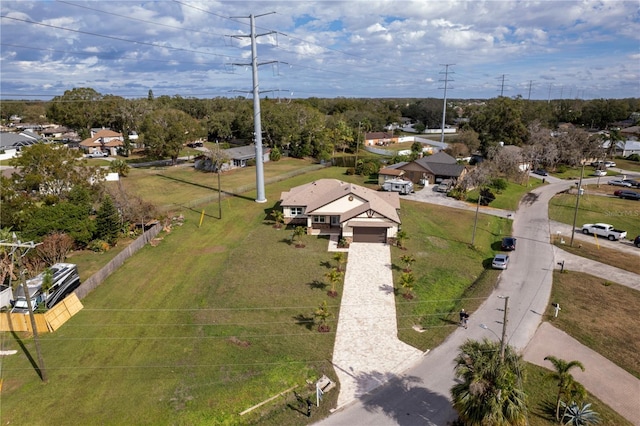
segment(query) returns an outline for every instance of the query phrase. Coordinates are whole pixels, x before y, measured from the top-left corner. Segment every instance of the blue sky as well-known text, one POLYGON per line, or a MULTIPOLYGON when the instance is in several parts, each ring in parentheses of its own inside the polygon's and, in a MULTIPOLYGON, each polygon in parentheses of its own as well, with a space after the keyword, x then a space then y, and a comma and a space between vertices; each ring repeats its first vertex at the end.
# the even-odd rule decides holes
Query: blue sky
POLYGON ((441 98, 446 77, 449 98, 492 98, 500 95, 539 99, 583 99, 640 97, 640 3, 636 1, 424 1, 370 0, 348 1, 185 1, 4 1, 0 2, 0 95, 2 99, 49 99, 75 87, 90 87, 101 93, 133 98, 146 96, 150 89, 157 95, 192 97, 246 96, 252 85, 251 50, 249 43, 249 15, 254 13, 258 40, 259 83, 264 97, 384 97, 441 98))

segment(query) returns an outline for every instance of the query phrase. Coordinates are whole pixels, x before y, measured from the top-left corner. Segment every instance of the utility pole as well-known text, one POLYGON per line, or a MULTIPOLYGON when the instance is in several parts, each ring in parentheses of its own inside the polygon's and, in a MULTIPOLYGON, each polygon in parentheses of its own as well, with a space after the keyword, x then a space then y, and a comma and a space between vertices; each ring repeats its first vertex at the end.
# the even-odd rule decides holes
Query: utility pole
POLYGON ((503 96, 505 80, 505 74, 503 74, 501 78, 501 85, 500 94, 501 98, 503 96))
MULTIPOLYGON (((255 27, 255 17, 259 17, 275 13, 274 11, 269 13, 255 16, 253 14, 249 15, 251 32, 249 36, 251 40, 252 61, 253 97, 254 127, 255 141, 256 165, 256 187, 257 195, 255 201, 259 203, 265 203, 267 200, 265 196, 265 189, 263 165, 262 131, 261 124, 261 117, 258 76, 258 66, 263 64, 258 64, 257 55, 257 47, 256 38, 273 33, 273 31, 261 34, 256 34, 255 27)), ((242 17, 232 17, 235 18, 248 18, 246 16, 242 17)), ((235 37, 248 37, 246 36, 232 36, 235 37)), ((233 64, 236 65, 248 65, 246 64, 233 64)))
POLYGON ((39 342, 39 338, 36 321, 34 316, 33 309, 31 302, 31 295, 28 286, 24 277, 23 264, 22 260, 29 251, 41 243, 36 244, 32 241, 27 243, 23 243, 16 239, 15 234, 13 243, 0 242, 0 246, 7 246, 12 247, 11 252, 12 262, 18 249, 25 249, 23 253, 18 256, 19 264, 19 271, 21 279, 21 282, 25 296, 32 329, 38 364, 38 371, 42 381, 46 383, 48 379, 47 378, 44 362, 39 342))
POLYGON ((471 246, 474 246, 476 230, 477 225, 480 202, 480 201, 482 197, 480 193, 478 196, 478 200, 475 215, 474 224, 472 236, 471 246))
POLYGON ((453 65, 455 64, 444 64, 445 68, 445 79, 439 81, 444 81, 444 85, 443 108, 442 119, 441 134, 441 138, 440 142, 444 144, 444 133, 446 116, 447 102, 447 85, 448 81, 454 81, 448 79, 448 73, 449 66, 453 65))
POLYGON ((508 306, 509 296, 498 296, 505 300, 504 308, 503 323, 502 334, 500 346, 500 356, 501 362, 504 362, 504 358, 506 341, 506 333, 508 317, 508 306))
POLYGON ((529 82, 528 96, 528 100, 530 100, 531 95, 532 85, 533 81, 531 79, 529 82))
POLYGON ((573 247, 574 237, 577 218, 578 211, 579 207, 580 196, 582 191, 582 181, 583 179, 585 163, 583 159, 582 164, 581 173, 578 185, 577 192, 576 204, 574 213, 572 230, 570 242, 570 247, 573 247))

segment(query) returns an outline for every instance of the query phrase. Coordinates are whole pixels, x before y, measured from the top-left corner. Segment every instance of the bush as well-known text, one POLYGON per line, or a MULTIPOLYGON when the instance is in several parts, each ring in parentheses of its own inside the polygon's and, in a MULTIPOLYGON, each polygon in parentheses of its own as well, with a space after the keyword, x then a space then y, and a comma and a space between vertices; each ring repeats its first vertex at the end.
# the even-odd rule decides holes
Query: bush
POLYGON ((490 186, 496 190, 499 193, 507 189, 508 185, 508 182, 503 178, 495 178, 491 180, 490 186))
POLYGON ((630 161, 640 162, 640 154, 634 154, 627 156, 626 159, 630 161))
POLYGON ((280 160, 282 155, 280 150, 278 147, 274 147, 271 149, 270 156, 269 154, 270 161, 278 161, 280 160))
POLYGON ((556 172, 561 174, 566 172, 567 170, 567 166, 563 164, 561 164, 556 167, 556 172))
POLYGON ((90 242, 87 248, 95 252, 100 252, 100 253, 108 251, 110 247, 110 245, 105 241, 97 239, 90 242))
POLYGON ((456 187, 448 192, 447 196, 454 198, 458 200, 466 200, 467 196, 466 192, 462 188, 456 187))

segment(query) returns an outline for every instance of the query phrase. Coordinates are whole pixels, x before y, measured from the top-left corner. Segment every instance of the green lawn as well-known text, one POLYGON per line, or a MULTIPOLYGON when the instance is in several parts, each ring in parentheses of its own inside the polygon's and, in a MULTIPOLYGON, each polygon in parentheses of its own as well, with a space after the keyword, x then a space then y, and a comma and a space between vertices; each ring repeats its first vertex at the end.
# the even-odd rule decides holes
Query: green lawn
MULTIPOLYGON (((182 209, 177 201, 172 205, 185 216, 185 223, 159 235, 163 239, 157 247, 146 246, 83 301, 85 308, 54 334, 40 336, 49 382, 42 385, 33 367, 34 341, 23 336, 6 336, 2 349, 18 349, 18 355, 2 358, 2 420, 6 423, 31 424, 67 424, 71 412, 75 424, 246 424, 295 425, 309 423, 291 392, 241 418, 238 413, 294 386, 304 398, 314 392, 306 382, 325 374, 336 379, 330 362, 340 299, 326 297, 325 275, 333 263, 325 238, 303 236, 306 247, 299 249, 290 244, 291 230, 275 230, 267 218, 282 191, 318 178, 332 177, 362 184, 369 178, 344 175, 345 169, 327 168, 267 185, 267 204, 255 203, 255 191, 224 199, 222 219, 216 218, 218 204, 206 205, 204 222, 199 228, 200 210, 182 209), (323 300, 329 304, 331 333, 318 333, 311 322, 313 312, 323 300)), ((396 285, 403 254, 414 254, 415 298, 409 301, 397 295, 399 337, 421 349, 434 347, 455 328, 455 314, 462 306, 473 311, 494 287, 498 272, 487 268, 494 253, 491 247, 510 231, 510 220, 480 215, 474 248, 470 244, 474 213, 402 200, 403 229, 408 233, 407 251, 391 248, 396 285), (413 330, 414 324, 424 328, 423 334, 413 330)), ((139 194, 165 199, 175 196, 184 202, 208 195, 215 186, 200 185, 199 178, 213 179, 215 175, 204 175, 178 167, 140 173, 139 194)), ((256 176, 254 168, 223 176, 231 189, 256 176)), ((338 389, 327 394, 312 421, 328 414, 337 401, 338 389)), ((287 163, 265 164, 265 174, 286 173, 287 163)), ((87 269, 101 262, 84 259, 87 269)), ((104 259, 112 254, 95 254, 96 259, 104 259)))
POLYGON ((618 168, 625 170, 636 172, 640 172, 640 162, 627 160, 621 158, 617 158, 614 160, 618 168))
MULTIPOLYGON (((549 378, 550 370, 531 364, 526 364, 526 379, 524 383, 524 388, 528 398, 528 405, 529 411, 528 424, 531 426, 547 426, 558 425, 554 418, 557 387, 557 382, 549 378)), ((592 403, 591 409, 598 413, 600 420, 599 426, 631 426, 631 423, 622 417, 597 398, 590 394, 585 398, 587 402, 592 403)))
MULTIPOLYGON (((627 231, 627 238, 634 238, 640 234, 640 202, 635 200, 627 200, 618 198, 595 195, 591 195, 587 193, 580 198, 580 202, 576 224, 576 228, 581 228, 583 224, 602 222, 611 224, 618 229, 622 229, 627 231)), ((552 198, 549 205, 549 219, 568 224, 573 224, 576 202, 576 194, 571 194, 561 193, 552 198)))
MULTIPOLYGON (((525 184, 521 184, 512 182, 508 182, 508 186, 504 191, 498 192, 492 189, 492 192, 497 198, 489 204, 489 207, 514 211, 517 210, 519 202, 523 195, 532 190, 544 184, 541 179, 530 178, 525 184)), ((467 196, 467 202, 474 204, 477 203, 479 191, 477 190, 471 190, 467 196)))

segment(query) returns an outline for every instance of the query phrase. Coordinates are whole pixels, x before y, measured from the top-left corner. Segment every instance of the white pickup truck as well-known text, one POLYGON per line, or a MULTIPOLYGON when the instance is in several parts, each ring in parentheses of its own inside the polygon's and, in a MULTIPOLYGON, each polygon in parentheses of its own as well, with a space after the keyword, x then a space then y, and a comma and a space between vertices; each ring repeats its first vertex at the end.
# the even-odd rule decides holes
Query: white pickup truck
POLYGON ((602 223, 596 223, 594 224, 584 224, 581 231, 585 234, 592 234, 597 235, 601 237, 605 237, 612 241, 626 238, 627 232, 625 231, 614 229, 613 225, 602 223))

